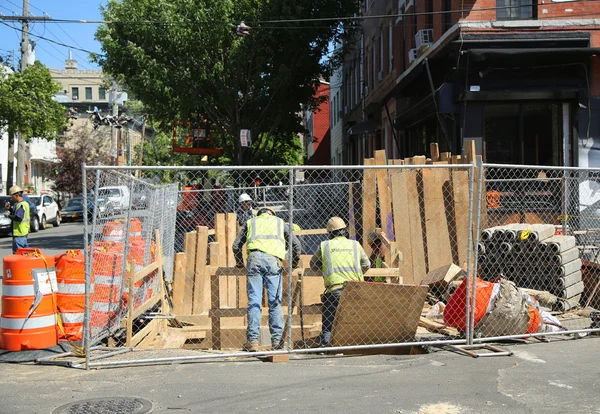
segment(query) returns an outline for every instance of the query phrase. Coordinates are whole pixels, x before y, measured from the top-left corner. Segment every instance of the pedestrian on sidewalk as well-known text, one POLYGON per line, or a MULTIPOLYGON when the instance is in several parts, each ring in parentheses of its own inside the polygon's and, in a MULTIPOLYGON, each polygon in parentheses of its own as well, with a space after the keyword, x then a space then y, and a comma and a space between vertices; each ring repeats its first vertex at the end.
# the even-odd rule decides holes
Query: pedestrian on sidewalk
POLYGON ((9 202, 6 203, 4 215, 12 220, 12 245, 13 253, 14 255, 19 248, 27 248, 28 246, 27 237, 30 230, 30 210, 29 203, 23 199, 23 189, 18 186, 12 186, 9 191, 13 204, 12 209, 9 202))
POLYGON ((370 260, 359 242, 347 238, 347 225, 341 217, 331 217, 327 224, 329 240, 321 242, 320 246, 311 259, 310 264, 313 269, 321 269, 324 277, 325 292, 322 296, 322 332, 320 338, 320 347, 328 347, 335 315, 345 283, 352 280, 363 281, 363 274, 370 266, 370 260))
POLYGON ((292 266, 296 267, 299 262, 301 253, 301 247, 300 243, 283 220, 277 217, 275 211, 268 207, 263 207, 258 210, 257 216, 253 216, 247 221, 234 242, 233 249, 236 260, 236 266, 240 268, 244 267, 242 252, 243 246, 246 242, 247 256, 247 279, 248 313, 247 342, 243 349, 249 352, 254 352, 258 350, 258 344, 262 305, 263 283, 267 291, 269 311, 269 326, 273 350, 281 349, 283 345, 282 337, 284 325, 282 306, 282 268, 281 261, 285 260, 288 247, 287 243, 291 234, 292 240, 292 266))

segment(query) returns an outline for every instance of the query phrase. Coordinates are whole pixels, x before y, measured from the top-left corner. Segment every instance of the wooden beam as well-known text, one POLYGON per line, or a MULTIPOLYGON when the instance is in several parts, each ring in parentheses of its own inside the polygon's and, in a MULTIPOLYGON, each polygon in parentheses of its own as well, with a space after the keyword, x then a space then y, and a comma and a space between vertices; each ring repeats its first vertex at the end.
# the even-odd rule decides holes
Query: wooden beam
MULTIPOLYGON (((368 256, 373 252, 369 243, 369 235, 376 229, 376 187, 376 172, 372 169, 364 170, 362 196, 362 227, 363 231, 362 236, 362 246, 368 256)), ((375 165, 375 159, 364 159, 364 165, 375 165)))
MULTIPOLYGON (((237 235, 237 219, 235 213, 228 213, 226 216, 226 237, 227 257, 226 264, 231 267, 235 266, 236 262, 233 252, 233 245, 237 235)), ((228 307, 237 307, 238 294, 237 279, 235 276, 227 277, 227 301, 228 307)))
MULTIPOLYGON (((376 170, 377 178, 377 191, 379 202, 380 220, 382 224, 382 229, 390 240, 395 241, 393 225, 392 208, 390 190, 390 183, 388 169, 380 169, 376 170)), ((377 150, 375 153, 375 161, 376 165, 387 165, 387 159, 385 150, 377 150)))
POLYGON ((452 254, 455 264, 461 267, 466 263, 469 244, 468 245, 469 225, 468 219, 469 213, 469 171, 453 168, 451 172, 453 201, 452 206, 452 212, 454 220, 453 226, 455 230, 450 234, 452 242, 451 244, 452 250, 452 254))
POLYGON ((175 316, 180 315, 184 315, 184 303, 185 281, 186 257, 185 253, 176 253, 175 256, 174 275, 173 288, 173 312, 175 316))
MULTIPOLYGON (((450 189, 450 179, 449 170, 444 168, 423 169, 423 186, 427 251, 427 271, 446 265, 451 264, 453 260, 450 239, 450 226, 454 219, 449 208, 451 192, 450 189)), ((425 277, 424 273, 419 277, 425 277)), ((415 280, 416 284, 421 280, 415 280)))
POLYGON ((451 160, 452 156, 451 152, 444 152, 440 154, 440 161, 445 161, 449 162, 451 160))
MULTIPOLYGON (((220 350, 222 346, 221 337, 221 324, 220 317, 215 315, 211 315, 211 327, 212 349, 216 350, 220 350)), ((220 284, 219 286, 220 277, 215 275, 211 274, 210 278, 211 284, 211 309, 209 312, 217 311, 220 307, 220 284)), ((211 260, 213 255, 213 251, 219 246, 215 246, 215 248, 211 250, 211 260)), ((214 245, 211 242, 210 245, 214 245)))
MULTIPOLYGON (((129 277, 128 284, 128 313, 126 325, 126 346, 130 348, 132 343, 133 329, 133 313, 135 300, 134 281, 133 277, 129 277)), ((135 260, 132 260, 130 266, 131 270, 135 268, 135 260)))
POLYGON ((152 273, 156 271, 160 268, 161 268, 163 263, 163 259, 160 258, 156 261, 141 269, 137 272, 135 272, 132 278, 134 283, 135 283, 143 279, 148 276, 152 273))
POLYGON ((210 280, 207 274, 207 269, 208 265, 207 261, 208 249, 208 227, 204 226, 198 226, 196 232, 197 236, 196 241, 197 245, 196 254, 195 277, 194 282, 192 314, 199 314, 207 312, 210 307, 210 280))
POLYGON ((215 214, 215 240, 219 245, 219 265, 226 265, 227 248, 226 231, 226 227, 225 214, 221 213, 215 214))
POLYGON ((184 249, 186 256, 186 273, 184 288, 184 301, 183 310, 184 314, 192 314, 193 292, 195 265, 196 251, 196 232, 187 232, 184 237, 184 249))
POLYGON ((439 152, 439 147, 438 143, 434 142, 436 143, 430 143, 430 153, 432 162, 435 162, 439 160, 440 153, 439 152))
POLYGON ((297 236, 308 235, 313 235, 326 234, 328 233, 326 228, 322 228, 324 229, 309 229, 296 231, 292 232, 297 236))
MULTIPOLYGON (((166 262, 162 254, 162 242, 160 236, 160 231, 156 228, 154 235, 155 237, 157 260, 160 264, 158 270, 157 275, 159 287, 158 291, 161 299, 161 311, 163 314, 170 315, 172 314, 172 310, 170 307, 165 286, 165 281, 163 271, 163 267, 162 265, 166 262)), ((166 319, 162 319, 164 320, 159 321, 157 331, 159 333, 163 332, 166 329, 167 323, 166 319)))

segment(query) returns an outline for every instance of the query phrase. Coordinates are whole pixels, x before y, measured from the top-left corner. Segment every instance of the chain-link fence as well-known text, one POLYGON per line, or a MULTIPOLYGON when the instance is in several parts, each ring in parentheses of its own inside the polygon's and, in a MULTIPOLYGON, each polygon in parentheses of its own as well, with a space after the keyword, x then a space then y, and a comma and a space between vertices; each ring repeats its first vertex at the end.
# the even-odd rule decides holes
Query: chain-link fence
MULTIPOLYGON (((86 320, 88 353, 100 345, 116 349, 137 348, 197 350, 193 355, 174 355, 160 360, 188 360, 238 355, 243 349, 264 354, 376 348, 434 344, 469 344, 485 338, 559 334, 589 329, 595 315, 576 313, 586 305, 585 277, 596 282, 593 218, 593 172, 569 169, 542 169, 438 163, 426 165, 424 156, 407 165, 399 160, 370 160, 366 166, 322 167, 163 167, 111 170, 105 167, 86 167, 88 195, 86 320)), ((88 366, 104 365, 88 359, 88 366)))

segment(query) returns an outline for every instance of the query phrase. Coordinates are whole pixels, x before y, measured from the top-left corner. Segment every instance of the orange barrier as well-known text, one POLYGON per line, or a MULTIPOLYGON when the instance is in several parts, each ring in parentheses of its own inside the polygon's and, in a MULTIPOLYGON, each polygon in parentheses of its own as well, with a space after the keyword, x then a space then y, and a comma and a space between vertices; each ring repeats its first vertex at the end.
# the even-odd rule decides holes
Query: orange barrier
MULTIPOLYGON (((121 296, 123 281, 123 252, 94 250, 93 254, 92 271, 94 280, 92 293, 90 299, 92 309, 91 314, 90 327, 95 328, 107 328, 117 315, 121 305, 121 296)), ((119 245, 117 242, 113 247, 119 245)))
POLYGON ((53 292, 57 289, 53 257, 45 257, 39 249, 25 248, 19 248, 15 255, 5 256, 3 262, 3 274, 2 311, 0 323, 0 348, 12 351, 42 349, 58 345, 58 333, 53 292))
POLYGON ((124 234, 124 228, 123 224, 119 221, 111 221, 104 224, 103 229, 103 237, 104 241, 110 242, 108 241, 120 242, 123 240, 124 234))
POLYGON ((59 339, 65 339, 69 341, 81 341, 83 336, 83 326, 85 307, 85 277, 84 254, 79 250, 71 250, 54 257, 56 265, 56 274, 58 289, 56 296, 56 301, 58 310, 63 326, 63 332, 59 332, 59 339))
MULTIPOLYGON (((461 284, 450 297, 444 311, 444 321, 446 325, 454 327, 461 331, 466 331, 466 307, 467 287, 468 279, 465 278, 461 284)), ((494 283, 484 281, 478 278, 476 280, 476 294, 474 320, 474 326, 477 326, 479 322, 486 314, 494 288, 494 283)))
POLYGON ((135 218, 131 218, 133 219, 130 219, 130 236, 141 236, 142 234, 142 223, 139 219, 135 218))

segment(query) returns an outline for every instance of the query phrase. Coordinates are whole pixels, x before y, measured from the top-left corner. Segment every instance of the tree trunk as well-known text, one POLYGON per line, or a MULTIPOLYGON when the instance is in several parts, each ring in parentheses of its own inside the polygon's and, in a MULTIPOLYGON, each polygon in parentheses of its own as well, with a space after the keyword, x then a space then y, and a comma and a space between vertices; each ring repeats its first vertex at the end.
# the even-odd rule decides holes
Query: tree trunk
POLYGON ((17 159, 16 180, 16 184, 22 188, 24 188, 25 165, 26 161, 26 147, 25 142, 21 134, 19 134, 18 142, 17 147, 17 159))
POLYGON ((13 130, 9 128, 8 135, 8 142, 7 165, 6 188, 6 193, 8 196, 8 191, 13 184, 14 177, 13 173, 14 167, 14 143, 15 135, 13 130))

